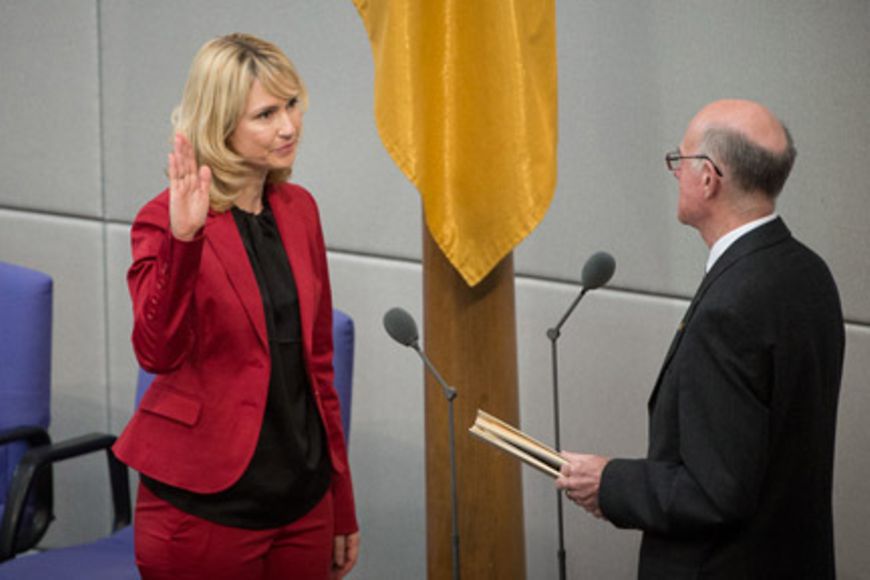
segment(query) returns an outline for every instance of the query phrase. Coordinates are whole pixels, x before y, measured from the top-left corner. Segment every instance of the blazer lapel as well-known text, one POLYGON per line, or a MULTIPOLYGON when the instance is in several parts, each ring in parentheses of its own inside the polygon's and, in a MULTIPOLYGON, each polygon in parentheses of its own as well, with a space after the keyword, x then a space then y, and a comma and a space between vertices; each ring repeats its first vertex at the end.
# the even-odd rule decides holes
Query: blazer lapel
POLYGON ((244 307, 262 345, 268 352, 269 348, 263 304, 259 287, 248 256, 231 211, 220 213, 210 213, 206 226, 206 239, 226 271, 228 280, 244 307))
POLYGON ((682 339, 687 324, 693 313, 700 298, 709 286, 707 282, 709 278, 709 273, 704 277, 681 320, 666 354, 658 375, 652 392, 648 400, 648 410, 652 410, 662 379, 677 348, 682 339))
POLYGON ((309 348, 313 332, 313 316, 316 311, 317 297, 319 290, 316 286, 317 278, 312 268, 313 259, 308 259, 314 251, 310 246, 309 235, 310 225, 305 222, 299 211, 294 211, 293 202, 290 196, 279 193, 274 186, 269 186, 267 191, 270 205, 290 263, 297 289, 301 327, 304 347, 309 348))
POLYGON ((709 289, 731 266, 744 257, 761 249, 780 242, 790 237, 790 232, 780 217, 749 232, 734 242, 716 262, 711 270, 705 275, 688 308, 679 326, 665 357, 663 364, 648 402, 648 409, 652 409, 663 377, 682 339, 685 330, 698 306, 709 289))

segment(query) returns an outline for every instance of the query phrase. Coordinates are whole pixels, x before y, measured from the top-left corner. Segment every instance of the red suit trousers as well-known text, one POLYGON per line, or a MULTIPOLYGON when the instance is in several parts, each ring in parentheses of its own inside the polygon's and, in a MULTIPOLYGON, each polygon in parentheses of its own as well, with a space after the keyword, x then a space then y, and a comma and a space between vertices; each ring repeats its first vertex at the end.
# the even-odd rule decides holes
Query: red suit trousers
POLYGON ((283 527, 264 530, 253 530, 217 524, 182 511, 156 496, 141 483, 138 490, 134 526, 136 562, 143 580, 276 580, 281 579, 328 580, 333 560, 333 515, 332 494, 327 492, 323 499, 305 516, 283 527))

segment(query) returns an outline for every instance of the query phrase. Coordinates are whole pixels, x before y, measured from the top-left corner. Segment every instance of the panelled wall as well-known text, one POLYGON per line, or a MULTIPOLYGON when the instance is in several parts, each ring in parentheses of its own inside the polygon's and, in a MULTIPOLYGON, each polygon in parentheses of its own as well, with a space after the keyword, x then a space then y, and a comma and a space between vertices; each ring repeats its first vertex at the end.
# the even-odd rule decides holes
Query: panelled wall
MULTIPOLYGON (((378 139, 372 118, 372 63, 365 31, 350 1, 262 1, 0 0, 0 259, 47 271, 55 280, 52 436, 61 438, 91 431, 120 431, 132 412, 135 364, 129 343, 131 315, 123 274, 129 264, 128 227, 138 207, 164 187, 163 170, 170 136, 169 113, 178 100, 192 55, 207 38, 233 31, 248 31, 278 42, 297 64, 312 96, 294 179, 310 188, 319 201, 328 245, 336 304, 354 316, 359 337, 350 449, 364 546, 355 578, 419 578, 425 575, 425 554, 422 373, 419 361, 390 341, 381 328, 381 316, 391 306, 402 305, 421 319, 420 206, 415 192, 390 161, 378 139)), ((565 327, 560 344, 564 447, 610 455, 641 456, 645 448, 645 403, 673 330, 702 274, 706 250, 696 234, 675 222, 676 184, 664 169, 663 154, 679 142, 688 119, 706 102, 729 95, 763 100, 790 124, 800 154, 779 208, 795 234, 827 259, 839 284, 847 319, 847 355, 839 424, 835 503, 840 578, 864 578, 870 565, 867 495, 870 476, 870 389, 870 253, 870 198, 864 169, 870 156, 870 4, 865 0, 758 2, 747 0, 612 2, 578 0, 558 2, 560 126, 559 186, 547 218, 516 253, 518 341, 522 427, 545 440, 552 440, 549 346, 545 334, 572 300, 583 261, 598 248, 613 252, 619 266, 610 287, 590 294, 565 327)), ((58 468, 58 519, 44 544, 59 545, 94 537, 109 529, 109 510, 103 460, 95 458, 58 468)), ((639 534, 619 531, 566 504, 568 566, 572 577, 631 578, 639 534)), ((528 578, 553 578, 556 574, 555 495, 550 480, 532 471, 523 472, 528 578)))

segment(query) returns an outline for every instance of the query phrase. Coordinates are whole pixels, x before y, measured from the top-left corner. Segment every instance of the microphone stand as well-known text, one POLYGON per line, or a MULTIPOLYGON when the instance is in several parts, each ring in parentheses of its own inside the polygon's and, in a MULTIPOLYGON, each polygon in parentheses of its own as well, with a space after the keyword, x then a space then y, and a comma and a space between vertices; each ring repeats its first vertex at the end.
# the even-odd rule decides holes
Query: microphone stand
POLYGON ((460 541, 458 527, 458 499, 456 465, 454 403, 457 393, 454 388, 450 387, 420 348, 415 340, 410 346, 415 350, 423 361, 426 367, 436 379, 442 388, 442 392, 448 403, 449 427, 449 439, 451 479, 452 527, 452 552, 453 580, 460 580, 460 541))
MULTIPOLYGON (((551 358, 554 413, 555 449, 561 452, 560 433, 560 424, 558 382, 558 358, 557 341, 560 336, 560 329, 588 290, 584 287, 567 311, 558 322, 556 326, 547 330, 547 336, 551 343, 551 358)), ((557 560, 560 580, 566 580, 566 553, 564 545, 564 527, 562 501, 562 494, 557 490, 556 494, 557 500, 558 542, 557 560)))

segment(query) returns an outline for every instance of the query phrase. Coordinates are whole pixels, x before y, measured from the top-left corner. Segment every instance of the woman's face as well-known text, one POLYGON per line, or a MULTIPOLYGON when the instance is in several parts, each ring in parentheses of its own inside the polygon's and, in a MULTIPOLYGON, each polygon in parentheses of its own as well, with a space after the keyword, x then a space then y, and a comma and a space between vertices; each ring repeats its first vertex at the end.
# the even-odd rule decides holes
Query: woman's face
POLYGON ((298 143, 302 127, 302 111, 298 98, 294 96, 288 100, 281 99, 271 94, 255 79, 249 92, 246 104, 237 126, 228 141, 230 148, 252 166, 265 172, 290 168, 295 160, 298 143))

